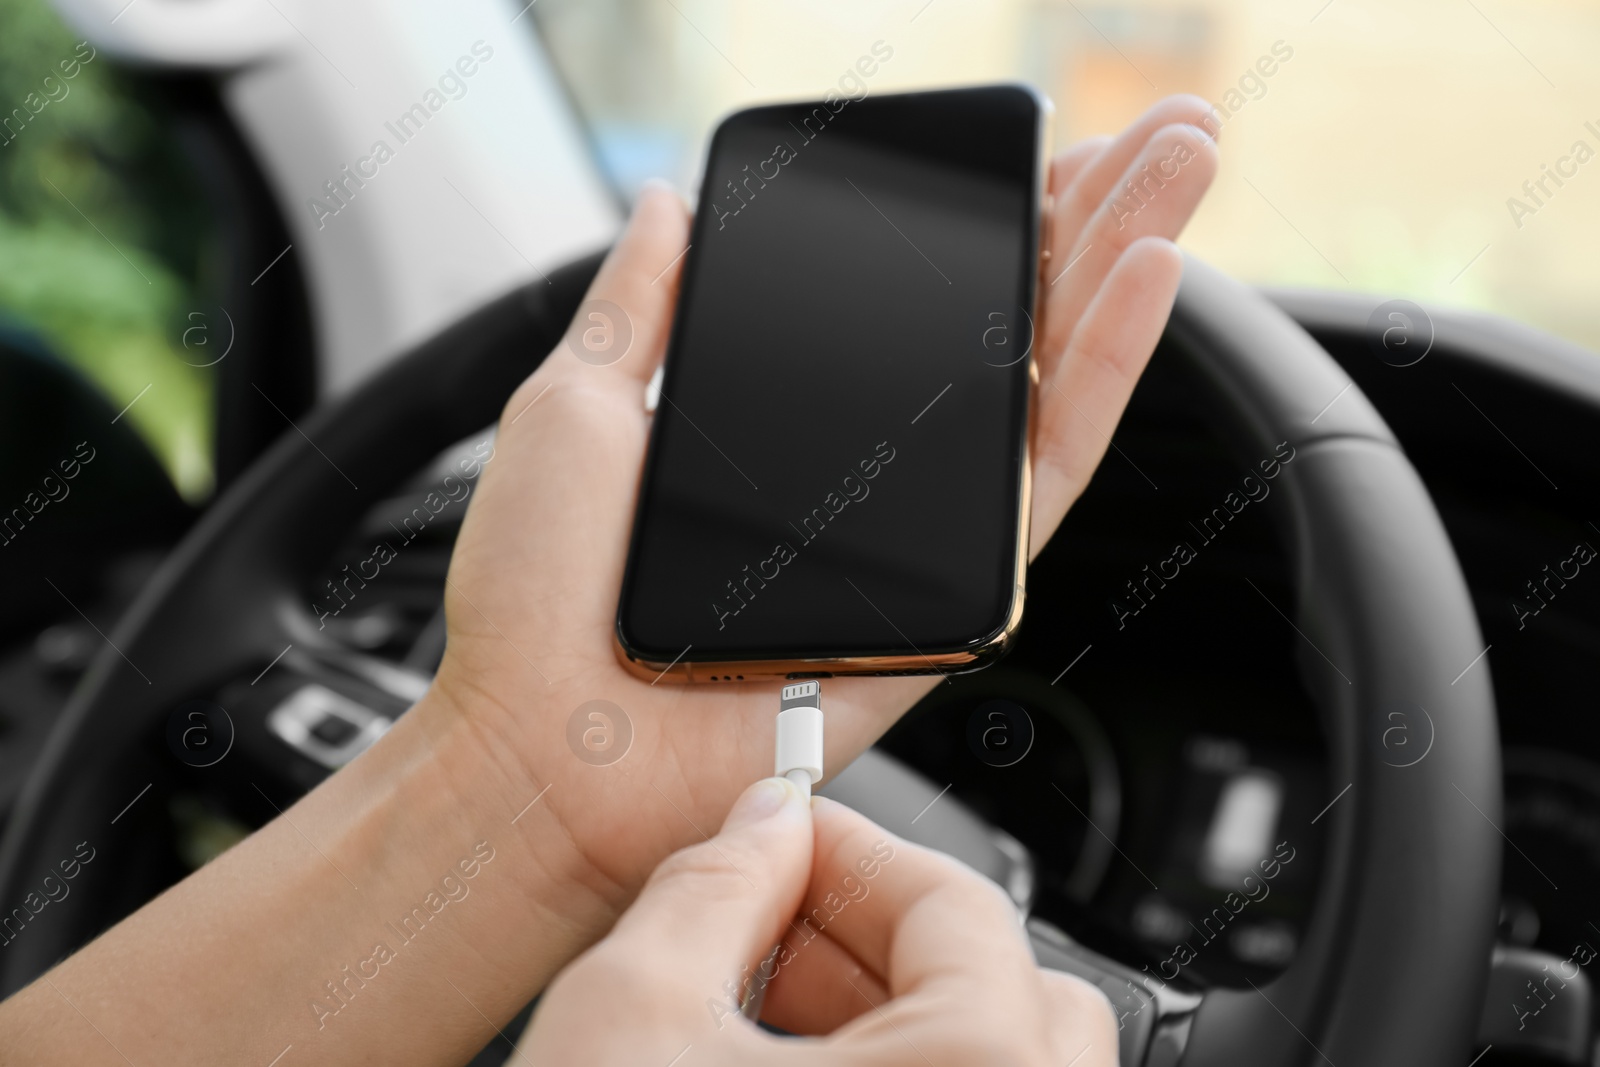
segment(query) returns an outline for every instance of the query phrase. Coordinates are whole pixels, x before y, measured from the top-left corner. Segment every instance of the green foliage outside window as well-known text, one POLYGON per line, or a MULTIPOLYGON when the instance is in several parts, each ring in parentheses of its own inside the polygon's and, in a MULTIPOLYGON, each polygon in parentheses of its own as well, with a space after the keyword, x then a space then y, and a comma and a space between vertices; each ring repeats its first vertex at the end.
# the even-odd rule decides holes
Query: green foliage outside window
POLYGON ((189 312, 202 307, 195 295, 210 226, 203 203, 171 137, 106 56, 78 40, 43 0, 0 0, 0 221, 0 317, 41 334, 58 354, 93 380, 116 411, 139 397, 125 417, 149 444, 185 498, 199 501, 212 487, 212 371, 196 368, 199 356, 185 360, 179 342, 189 312))

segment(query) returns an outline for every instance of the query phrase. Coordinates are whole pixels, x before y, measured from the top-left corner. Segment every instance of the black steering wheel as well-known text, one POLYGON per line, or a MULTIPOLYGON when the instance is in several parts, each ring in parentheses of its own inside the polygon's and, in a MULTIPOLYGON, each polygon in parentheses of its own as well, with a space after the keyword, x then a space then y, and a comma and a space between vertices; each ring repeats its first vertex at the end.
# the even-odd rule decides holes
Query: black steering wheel
MULTIPOLYGON (((1195 379, 1198 402, 1247 463, 1287 440, 1297 451, 1271 499, 1294 574, 1301 677, 1321 710, 1333 783, 1350 783, 1349 794, 1327 812, 1323 879, 1303 945, 1287 970, 1266 986, 1245 990, 1126 992, 1152 1007, 1124 1026, 1123 1063, 1286 1066, 1326 1061, 1344 1067, 1458 1067, 1467 1057, 1486 979, 1498 897, 1500 773, 1497 729, 1487 666, 1457 675, 1483 648, 1463 576, 1430 498, 1385 423, 1341 369, 1303 331, 1256 292, 1191 259, 1158 360, 1175 360, 1195 379), (1426 758, 1402 767, 1382 742, 1392 711, 1425 710, 1436 735, 1426 758)), ((284 436, 204 515, 125 616, 66 707, 20 797, 0 846, 0 904, 20 902, 82 841, 97 851, 64 899, 54 902, 0 953, 0 996, 12 993, 141 902, 148 891, 126 889, 151 862, 131 828, 160 809, 140 788, 164 775, 148 742, 182 701, 256 672, 288 643, 317 645, 302 591, 368 510, 450 444, 492 423, 509 393, 559 341, 600 261, 586 258, 490 304, 411 352, 345 399, 318 411, 284 436)), ((1090 974, 1112 993, 1141 973, 1064 942, 1037 940, 1040 962, 1090 974)), ((199 774, 230 774, 224 762, 199 774)))

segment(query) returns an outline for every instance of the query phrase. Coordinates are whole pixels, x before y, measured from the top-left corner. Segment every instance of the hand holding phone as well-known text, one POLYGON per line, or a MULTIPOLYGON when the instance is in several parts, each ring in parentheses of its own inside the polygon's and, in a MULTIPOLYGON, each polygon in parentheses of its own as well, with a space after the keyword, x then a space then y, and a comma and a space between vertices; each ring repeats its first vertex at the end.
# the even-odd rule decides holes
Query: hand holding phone
MULTIPOLYGON (((540 797, 515 826, 553 863, 587 874, 587 889, 557 903, 577 945, 599 935, 660 859, 718 824, 748 783, 772 771, 773 684, 686 687, 635 678, 618 663, 613 642, 618 599, 651 419, 643 404, 647 384, 665 351, 689 228, 688 212, 676 194, 658 187, 642 194, 632 222, 586 295, 625 310, 634 334, 625 358, 607 366, 593 366, 562 343, 506 404, 493 460, 486 467, 454 550, 446 593, 449 639, 434 695, 480 723, 505 784, 508 819, 540 797), (567 749, 568 726, 592 700, 606 700, 624 714, 629 740, 598 766, 567 749), (615 887, 612 897, 596 896, 596 885, 615 887)), ((1051 171, 1050 263, 1040 285, 1045 313, 1034 349, 1040 376, 1031 443, 1033 494, 1030 551, 1041 549, 1098 465, 1128 397, 1164 326, 1181 271, 1181 259, 1167 240, 1181 229, 1215 172, 1215 150, 1195 126, 1210 106, 1196 97, 1164 100, 1113 141, 1087 141, 1056 157, 1051 171), (1129 176, 1172 155, 1174 139, 1187 139, 1199 153, 1151 204, 1121 227, 1111 206, 1129 176)), ((901 716, 936 678, 839 678, 828 684, 827 767, 842 768, 901 716)), ((873 495, 848 505, 867 515, 908 453, 900 451, 871 484, 873 495)), ((852 463, 872 455, 877 438, 852 463)), ((729 227, 757 218, 746 212, 729 227)))

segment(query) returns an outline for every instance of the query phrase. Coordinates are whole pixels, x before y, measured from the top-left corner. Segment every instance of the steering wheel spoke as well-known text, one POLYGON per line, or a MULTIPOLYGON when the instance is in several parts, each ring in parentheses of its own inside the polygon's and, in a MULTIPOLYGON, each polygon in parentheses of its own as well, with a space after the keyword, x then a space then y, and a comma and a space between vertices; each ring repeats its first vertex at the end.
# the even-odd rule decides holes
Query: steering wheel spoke
POLYGON ((1094 985, 1109 999, 1119 1027, 1119 1063, 1127 1067, 1167 1067, 1179 1063, 1185 1050, 1194 1016, 1204 1000, 1203 994, 1161 980, 1087 948, 1047 922, 1033 917, 1026 925, 1037 963, 1046 968, 1074 975, 1094 985))

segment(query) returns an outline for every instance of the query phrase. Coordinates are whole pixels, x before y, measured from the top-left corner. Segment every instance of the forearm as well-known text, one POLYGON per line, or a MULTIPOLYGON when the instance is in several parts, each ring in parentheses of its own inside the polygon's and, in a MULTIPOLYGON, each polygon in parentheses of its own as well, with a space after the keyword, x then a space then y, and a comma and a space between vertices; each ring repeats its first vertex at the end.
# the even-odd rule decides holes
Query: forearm
POLYGON ((605 930, 617 902, 587 886, 582 860, 543 801, 527 807, 542 787, 534 774, 491 743, 483 718, 462 715, 435 691, 407 714, 379 744, 255 835, 180 883, 0 1007, 0 1042, 18 1062, 174 1064, 269 1063, 290 1045, 283 1067, 306 1061, 430 1064, 461 1061, 503 1024, 575 953, 605 930))

